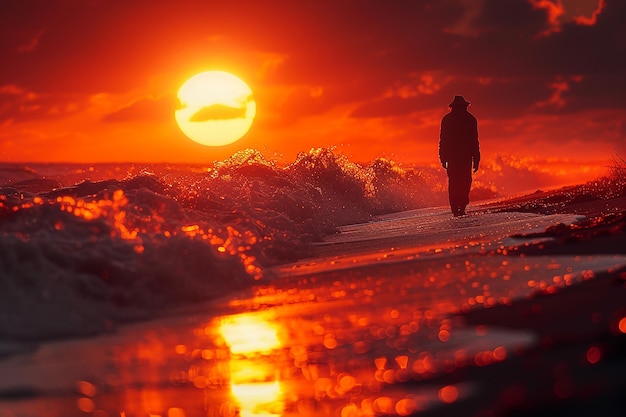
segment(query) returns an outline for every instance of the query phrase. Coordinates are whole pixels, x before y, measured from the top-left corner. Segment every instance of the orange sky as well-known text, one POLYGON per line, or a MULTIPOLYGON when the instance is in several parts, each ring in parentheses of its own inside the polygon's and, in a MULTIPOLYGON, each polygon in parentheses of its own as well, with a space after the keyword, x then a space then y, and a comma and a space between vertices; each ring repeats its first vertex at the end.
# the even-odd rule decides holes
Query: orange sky
POLYGON ((253 147, 290 162, 298 152, 321 146, 336 146, 338 151, 360 162, 383 156, 405 163, 436 164, 439 123, 455 93, 473 102, 470 109, 478 119, 484 161, 504 156, 568 176, 595 176, 626 141, 626 96, 624 86, 626 43, 626 3, 622 0, 509 0, 289 1, 225 1, 20 0, 0 4, 0 162, 209 162, 226 158, 238 150, 253 147), (242 140, 222 148, 204 147, 184 137, 175 124, 176 91, 188 77, 206 70, 224 70, 236 74, 252 87, 257 103, 257 117, 249 133, 242 140))

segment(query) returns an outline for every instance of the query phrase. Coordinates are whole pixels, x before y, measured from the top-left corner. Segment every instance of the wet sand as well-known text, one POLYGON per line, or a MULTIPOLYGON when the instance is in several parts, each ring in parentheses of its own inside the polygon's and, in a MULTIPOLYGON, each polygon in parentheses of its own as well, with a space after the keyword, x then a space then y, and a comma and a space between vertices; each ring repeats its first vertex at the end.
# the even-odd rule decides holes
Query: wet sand
POLYGON ((273 416, 290 415, 351 417, 380 415, 473 416, 589 415, 622 416, 626 407, 622 394, 626 391, 626 244, 623 200, 586 202, 586 219, 554 212, 568 213, 566 205, 548 215, 505 211, 530 209, 519 204, 474 206, 467 217, 452 219, 443 208, 387 215, 365 225, 346 226, 317 246, 317 257, 273 268, 273 280, 245 292, 206 304, 193 306, 157 320, 124 326, 95 338, 55 341, 36 346, 3 347, 24 352, 0 360, 0 416, 273 416), (486 232, 486 223, 497 225, 486 232))

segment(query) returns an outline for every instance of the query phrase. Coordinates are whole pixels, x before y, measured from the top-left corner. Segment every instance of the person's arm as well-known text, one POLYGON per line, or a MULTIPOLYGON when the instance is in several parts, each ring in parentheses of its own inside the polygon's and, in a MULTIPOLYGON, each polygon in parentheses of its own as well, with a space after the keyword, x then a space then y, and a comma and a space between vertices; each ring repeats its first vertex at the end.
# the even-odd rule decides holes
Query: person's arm
POLYGON ((477 120, 474 118, 472 137, 472 154, 473 172, 475 173, 479 170, 480 156, 480 149, 478 137, 478 129, 477 120))
POLYGON ((448 148, 447 131, 448 129, 445 116, 442 120, 440 129, 439 152, 439 158, 443 168, 448 169, 448 162, 449 158, 448 153, 449 153, 448 148))

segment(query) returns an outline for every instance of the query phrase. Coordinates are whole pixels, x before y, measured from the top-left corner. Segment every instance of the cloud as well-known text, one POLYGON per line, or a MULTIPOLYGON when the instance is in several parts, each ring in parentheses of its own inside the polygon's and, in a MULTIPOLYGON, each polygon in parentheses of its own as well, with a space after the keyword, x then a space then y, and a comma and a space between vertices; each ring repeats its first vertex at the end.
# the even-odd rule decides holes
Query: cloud
POLYGON ((539 9, 545 11, 548 19, 548 27, 538 36, 549 36, 554 33, 559 32, 563 29, 563 25, 572 22, 579 25, 592 26, 596 24, 598 17, 602 12, 605 6, 605 0, 562 0, 555 3, 549 0, 528 0, 535 9, 539 9))
MULTIPOLYGON (((577 24, 591 26, 596 24, 598 17, 602 12, 606 5, 605 0, 598 0, 596 6, 589 15, 581 14, 581 10, 576 10, 571 14, 574 14, 573 19, 577 24)), ((586 3, 590 4, 595 3, 594 1, 590 0, 586 3)))
POLYGON ((45 31, 46 30, 40 30, 31 37, 33 38, 28 39, 25 43, 21 44, 17 47, 17 52, 21 53, 25 53, 34 51, 39 44, 41 38, 45 31))
POLYGON ((226 120, 246 117, 246 107, 233 107, 220 104, 216 104, 203 107, 192 115, 188 120, 192 122, 202 122, 214 120, 226 120))
MULTIPOLYGON (((491 111, 494 118, 512 117, 532 111, 539 112, 536 103, 544 102, 552 96, 557 78, 568 79, 600 71, 616 74, 623 73, 614 57, 623 53, 623 41, 606 42, 607 38, 616 39, 619 26, 616 16, 623 15, 623 7, 614 1, 597 14, 595 26, 582 26, 571 20, 562 24, 560 32, 545 38, 536 38, 538 34, 550 27, 550 17, 545 9, 536 8, 527 0, 513 0, 505 2, 494 0, 472 1, 439 1, 426 8, 421 5, 403 6, 397 15, 386 9, 394 17, 384 21, 370 21, 372 11, 365 5, 361 15, 353 17, 347 28, 354 34, 329 41, 334 47, 307 56, 294 53, 275 74, 276 80, 290 80, 296 74, 300 76, 295 82, 303 79, 314 80, 327 91, 326 108, 353 102, 361 104, 351 113, 355 117, 386 117, 411 113, 411 107, 425 109, 439 106, 455 94, 462 93, 472 96, 477 104, 491 111), (407 96, 385 97, 385 92, 396 88, 397 83, 415 73, 434 74, 439 91, 416 101, 407 96), (448 28, 462 23, 467 28, 467 33, 452 32, 448 28), (311 59, 330 63, 321 72, 311 59), (344 93, 333 93, 339 82, 344 93), (379 37, 372 40, 366 32, 377 33, 379 37)), ((583 90, 570 82, 569 90, 560 97, 568 97, 560 109, 564 111, 583 105, 586 97, 576 97, 583 90)), ((597 88, 595 95, 613 101, 615 87, 599 79, 594 82, 597 88)), ((404 87, 418 89, 419 83, 411 79, 404 87)), ((313 103, 321 104, 319 100, 309 99, 311 110, 315 110, 313 103)), ((554 113, 554 108, 544 107, 545 113, 554 113)), ((305 43, 301 51, 310 51, 305 43)), ((585 84, 593 81, 585 77, 585 84)))
POLYGON ((534 108, 538 110, 549 109, 554 109, 559 110, 566 106, 566 96, 571 88, 571 84, 580 82, 583 80, 583 76, 574 76, 566 78, 559 76, 548 85, 552 91, 550 97, 545 100, 542 100, 534 104, 534 108))
POLYGON ((20 123, 35 120, 49 120, 65 118, 78 112, 82 106, 83 99, 79 96, 72 94, 43 94, 28 90, 13 84, 8 84, 0 87, 0 122, 20 123))
POLYGON ((162 121, 172 119, 174 112, 177 107, 177 99, 172 95, 156 98, 148 97, 137 100, 132 103, 104 116, 102 120, 105 122, 122 122, 145 121, 162 121))

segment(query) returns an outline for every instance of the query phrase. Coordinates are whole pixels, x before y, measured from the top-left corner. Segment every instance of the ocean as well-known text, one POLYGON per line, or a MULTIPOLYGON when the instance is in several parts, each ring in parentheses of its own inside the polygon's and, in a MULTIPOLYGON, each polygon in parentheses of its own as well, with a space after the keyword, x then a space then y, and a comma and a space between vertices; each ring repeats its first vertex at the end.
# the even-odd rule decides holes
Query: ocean
POLYGON ((543 412, 583 415, 605 403, 607 415, 620 415, 624 384, 619 377, 626 368, 620 349, 626 333, 625 254, 593 252, 557 253, 541 250, 555 238, 539 233, 552 226, 575 228, 582 216, 556 213, 549 215, 504 211, 499 206, 472 204, 466 217, 450 216, 440 178, 420 170, 401 167, 385 159, 359 165, 329 149, 314 149, 284 167, 265 159, 258 151, 248 150, 206 167, 158 164, 3 164, 0 170, 0 364, 0 416, 221 416, 534 415, 543 412))
POLYGON ((153 316, 161 310, 218 297, 235 290, 244 289, 267 277, 266 267, 303 257, 312 252, 312 243, 333 232, 337 225, 364 221, 374 214, 424 206, 433 195, 425 179, 416 172, 403 170, 383 159, 362 167, 326 148, 301 154, 290 166, 278 167, 254 150, 242 151, 209 167, 160 165, 106 164, 92 166, 73 164, 5 165, 0 172, 3 186, 0 190, 2 293, 0 297, 0 334, 7 338, 30 340, 96 334, 119 322, 153 316))

